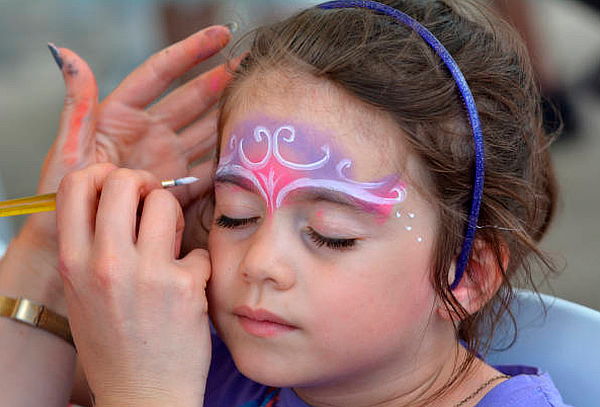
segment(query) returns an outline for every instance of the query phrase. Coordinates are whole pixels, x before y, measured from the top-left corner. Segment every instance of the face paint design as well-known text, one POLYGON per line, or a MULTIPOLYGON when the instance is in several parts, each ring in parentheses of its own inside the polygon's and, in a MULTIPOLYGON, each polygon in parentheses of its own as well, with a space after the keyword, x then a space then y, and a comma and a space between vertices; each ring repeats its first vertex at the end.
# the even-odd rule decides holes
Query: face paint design
MULTIPOLYGON (((407 215, 407 216, 410 220, 414 220, 416 218, 416 214, 411 212, 410 211, 407 215)), ((413 231, 414 227, 411 225, 407 225, 403 228, 405 228, 405 230, 409 232, 413 231)), ((421 236, 417 236, 416 241, 419 243, 423 243, 425 239, 421 236)), ((402 216, 402 213, 398 210, 395 215, 399 220, 402 216)))
POLYGON ((350 179, 348 174, 353 162, 334 148, 331 140, 305 127, 289 124, 283 124, 267 119, 246 122, 232 132, 228 146, 224 149, 215 178, 239 177, 250 183, 261 195, 267 204, 268 213, 272 213, 282 205, 287 195, 294 191, 305 189, 329 190, 344 194, 382 215, 389 216, 394 205, 401 203, 406 197, 406 186, 397 175, 390 175, 377 182, 360 182, 350 179))

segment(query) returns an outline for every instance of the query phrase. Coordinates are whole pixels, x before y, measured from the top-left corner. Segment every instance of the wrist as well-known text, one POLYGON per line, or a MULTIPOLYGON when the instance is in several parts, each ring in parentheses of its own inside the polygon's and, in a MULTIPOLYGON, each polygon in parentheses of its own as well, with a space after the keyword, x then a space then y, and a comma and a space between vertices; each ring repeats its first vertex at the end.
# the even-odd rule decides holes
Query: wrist
POLYGON ((146 375, 142 372, 138 372, 137 378, 133 381, 126 378, 119 378, 118 374, 113 376, 111 381, 102 380, 102 385, 94 386, 90 381, 90 386, 94 396, 94 407, 101 407, 199 407, 203 406, 205 386, 202 382, 184 386, 179 383, 163 382, 164 378, 154 379, 146 375))
POLYGON ((54 310, 61 315, 66 315, 66 305, 63 292, 62 281, 58 272, 58 262, 57 249, 53 249, 51 241, 41 245, 27 233, 20 233, 10 244, 4 256, 0 261, 0 294, 16 297, 24 297, 42 304, 54 310))
POLYGON ((203 397, 198 401, 195 402, 190 399, 159 397, 146 397, 134 398, 125 396, 116 398, 114 394, 107 398, 95 397, 94 407, 183 407, 187 406, 192 407, 199 407, 203 406, 203 397))

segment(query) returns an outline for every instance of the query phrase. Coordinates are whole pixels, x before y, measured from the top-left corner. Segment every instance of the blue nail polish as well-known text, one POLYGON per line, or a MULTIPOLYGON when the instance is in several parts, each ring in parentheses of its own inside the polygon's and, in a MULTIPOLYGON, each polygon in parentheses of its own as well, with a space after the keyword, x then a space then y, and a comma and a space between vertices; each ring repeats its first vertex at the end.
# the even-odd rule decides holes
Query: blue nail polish
POLYGON ((48 47, 52 55, 60 70, 64 69, 63 68, 63 60, 60 54, 60 52, 58 48, 52 43, 48 43, 48 47))

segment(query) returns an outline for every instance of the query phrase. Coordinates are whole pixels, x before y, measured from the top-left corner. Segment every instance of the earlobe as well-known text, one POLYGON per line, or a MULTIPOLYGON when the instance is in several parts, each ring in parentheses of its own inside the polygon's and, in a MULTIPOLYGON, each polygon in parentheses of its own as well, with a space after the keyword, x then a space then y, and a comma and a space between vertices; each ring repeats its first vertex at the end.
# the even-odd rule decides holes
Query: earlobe
MULTIPOLYGON (((451 293, 469 316, 478 311, 493 298, 502 283, 504 274, 508 263, 508 254, 505 250, 501 250, 501 259, 498 259, 495 253, 488 244, 481 241, 477 241, 474 246, 472 255, 468 269, 463 276, 457 287, 451 293)), ((463 320, 466 315, 460 315, 456 312, 448 309, 444 304, 439 304, 438 312, 445 320, 458 321, 463 320)), ((453 261, 448 273, 449 284, 453 283, 455 276, 456 263, 453 261)))

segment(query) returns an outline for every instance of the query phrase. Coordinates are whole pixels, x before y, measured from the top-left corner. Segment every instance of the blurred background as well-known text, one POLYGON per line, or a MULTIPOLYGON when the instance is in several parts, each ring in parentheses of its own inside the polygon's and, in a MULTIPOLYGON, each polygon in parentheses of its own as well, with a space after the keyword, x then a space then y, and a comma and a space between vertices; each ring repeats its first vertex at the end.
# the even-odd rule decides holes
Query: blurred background
MULTIPOLYGON (((306 0, 150 0, 120 1, 47 0, 40 2, 0 0, 0 200, 35 194, 37 176, 45 154, 52 143, 58 124, 64 90, 61 76, 46 46, 47 41, 73 49, 86 59, 96 74, 102 97, 108 94, 124 76, 151 54, 207 25, 235 22, 239 25, 236 39, 257 25, 286 15, 318 1, 306 0)), ((600 129, 600 0, 496 0, 496 5, 521 32, 528 43, 544 94, 549 102, 546 106, 546 123, 551 130, 557 127, 557 112, 562 113, 565 129, 552 148, 562 191, 562 200, 559 215, 543 245, 564 269, 562 275, 542 287, 544 291, 600 310, 600 129)), ((23 218, 0 218, 0 256, 10 238, 22 223, 23 218)))

